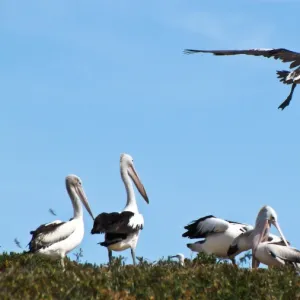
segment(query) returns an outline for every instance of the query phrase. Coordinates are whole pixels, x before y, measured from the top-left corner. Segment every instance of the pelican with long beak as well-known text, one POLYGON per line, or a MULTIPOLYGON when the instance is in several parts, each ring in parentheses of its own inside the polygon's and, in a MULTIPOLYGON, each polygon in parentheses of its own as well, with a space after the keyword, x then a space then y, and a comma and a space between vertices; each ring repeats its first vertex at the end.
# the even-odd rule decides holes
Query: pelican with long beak
POLYGON ((142 214, 139 213, 133 187, 131 180, 134 182, 137 189, 147 203, 149 204, 148 196, 142 183, 135 169, 133 162, 133 159, 130 155, 122 153, 120 159, 120 167, 121 177, 124 183, 127 194, 127 202, 125 207, 122 212, 103 213, 99 214, 94 221, 93 229, 91 231, 92 234, 105 233, 105 238, 104 242, 98 243, 102 246, 107 247, 109 259, 110 264, 112 260, 112 251, 122 251, 130 248, 133 261, 133 264, 136 265, 135 251, 138 240, 140 230, 142 230, 144 225, 144 220, 142 214))
POLYGON ((268 241, 269 233, 271 225, 274 225, 277 229, 281 237, 284 244, 288 247, 289 247, 289 245, 284 236, 278 223, 278 219, 277 215, 275 211, 272 207, 268 206, 263 206, 260 210, 257 216, 254 230, 250 236, 251 242, 252 240, 252 268, 258 268, 259 263, 255 256, 257 250, 260 243, 266 242, 268 241))
POLYGON ((66 178, 66 189, 71 199, 74 211, 73 218, 66 222, 58 220, 40 226, 35 230, 31 231, 32 237, 31 241, 29 243, 29 252, 60 258, 63 269, 64 269, 64 259, 66 255, 80 244, 84 235, 84 231, 83 210, 80 201, 83 203, 90 216, 94 219, 93 215, 83 188, 81 179, 75 175, 68 175, 66 178))
POLYGON ((183 254, 179 253, 176 255, 170 256, 170 258, 177 258, 181 266, 185 266, 184 265, 185 256, 183 254))

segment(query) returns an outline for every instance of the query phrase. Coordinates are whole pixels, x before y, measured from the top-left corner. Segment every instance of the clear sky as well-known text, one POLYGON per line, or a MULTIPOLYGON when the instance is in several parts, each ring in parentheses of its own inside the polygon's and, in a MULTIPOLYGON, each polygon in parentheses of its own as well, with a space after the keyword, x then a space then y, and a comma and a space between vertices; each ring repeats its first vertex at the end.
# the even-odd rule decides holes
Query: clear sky
MULTIPOLYGON (((278 213, 280 225, 287 238, 294 246, 299 248, 300 168, 299 152, 300 91, 296 90, 290 106, 282 112, 276 108, 288 95, 291 88, 280 83, 276 77, 276 70, 288 69, 288 65, 279 61, 257 57, 217 57, 210 55, 183 55, 184 48, 213 49, 229 49, 282 47, 300 51, 299 30, 299 1, 278 0, 210 1, 122 1, 21 1, 5 0, 0 3, 1 64, 0 73, 1 194, 0 226, 2 250, 20 251, 13 242, 16 237, 25 248, 30 239, 30 230, 55 219, 68 220, 72 215, 72 206, 65 189, 65 176, 71 173, 80 176, 94 213, 119 211, 124 207, 126 195, 119 171, 119 158, 122 151, 131 154, 150 199, 148 206, 138 194, 138 204, 146 222, 137 249, 137 255, 153 260, 180 252, 190 258, 191 252, 186 247, 188 240, 181 237, 185 225, 194 219, 210 214, 226 219, 253 224, 259 209, 266 204, 271 205, 278 213), (56 218, 47 211, 52 207, 58 216, 56 218)), ((107 263, 107 250, 97 244, 104 236, 90 234, 92 220, 85 211, 86 232, 82 245, 85 260, 97 263, 107 263)), ((131 263, 130 250, 121 253, 131 263)))

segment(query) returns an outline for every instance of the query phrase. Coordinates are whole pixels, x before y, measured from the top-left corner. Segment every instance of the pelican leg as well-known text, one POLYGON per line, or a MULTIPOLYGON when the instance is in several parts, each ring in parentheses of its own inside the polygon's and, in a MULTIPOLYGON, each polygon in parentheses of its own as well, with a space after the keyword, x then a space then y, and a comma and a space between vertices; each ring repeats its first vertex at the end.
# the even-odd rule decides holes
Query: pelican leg
POLYGON ((64 257, 61 257, 61 262, 60 260, 63 271, 65 271, 65 268, 64 257))
POLYGON ((260 263, 253 255, 252 260, 252 269, 257 269, 259 266, 260 263))
POLYGON ((110 264, 112 263, 112 250, 108 249, 109 265, 110 264))
POLYGON ((237 266, 235 258, 232 258, 231 261, 234 266, 237 266))
POLYGON ((131 248, 131 254, 133 262, 133 265, 136 265, 135 249, 131 248))

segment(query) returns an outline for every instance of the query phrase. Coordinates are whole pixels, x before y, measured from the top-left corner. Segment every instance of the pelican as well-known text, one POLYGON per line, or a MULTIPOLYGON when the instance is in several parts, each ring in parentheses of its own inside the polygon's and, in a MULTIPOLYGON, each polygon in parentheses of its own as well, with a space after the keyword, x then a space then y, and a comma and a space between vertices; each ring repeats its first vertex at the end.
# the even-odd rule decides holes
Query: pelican
POLYGON ((169 257, 172 258, 177 258, 181 266, 185 266, 184 265, 185 256, 183 254, 179 253, 177 254, 169 257))
POLYGON ((227 255, 236 255, 243 251, 247 250, 252 248, 252 268, 257 268, 259 264, 255 257, 259 245, 263 242, 279 244, 283 244, 289 247, 289 245, 284 236, 278 223, 278 219, 277 215, 275 211, 272 207, 265 205, 260 210, 258 214, 256 219, 255 228, 246 233, 244 233, 235 239, 232 243, 228 250, 227 255), (280 234, 281 238, 273 235, 269 233, 271 225, 275 226, 280 234), (272 236, 270 241, 269 236, 272 236))
POLYGON ((61 264, 64 270, 64 259, 67 253, 68 253, 77 247, 82 241, 84 234, 84 227, 82 206, 80 200, 84 205, 91 217, 94 218, 85 193, 83 188, 81 179, 75 175, 68 175, 65 181, 68 194, 71 199, 74 211, 73 218, 66 222, 58 220, 40 226, 35 230, 31 231, 32 238, 29 244, 29 253, 34 253, 56 257, 61 259, 61 264))
POLYGON ((144 225, 144 220, 142 214, 139 213, 132 183, 130 179, 131 178, 135 184, 139 192, 147 203, 149 204, 148 196, 142 183, 135 169, 133 162, 133 158, 128 154, 122 153, 120 159, 120 169, 121 177, 124 183, 127 194, 127 202, 125 207, 122 212, 103 213, 99 214, 94 221, 93 227, 91 231, 92 234, 101 233, 105 233, 105 240, 99 244, 102 246, 107 247, 109 259, 110 264, 112 260, 112 251, 122 251, 130 248, 133 264, 136 265, 135 251, 139 236, 140 230, 142 230, 144 225))
POLYGON ((257 268, 261 262, 262 263, 269 266, 274 266, 293 265, 296 269, 300 270, 300 251, 295 248, 287 247, 284 243, 280 242, 261 242, 257 247, 255 254, 255 258, 257 262, 257 268))
POLYGON ((282 110, 289 105, 293 95, 295 89, 297 84, 300 84, 300 53, 292 51, 282 48, 275 49, 259 49, 237 50, 201 50, 185 49, 184 53, 188 54, 199 53, 211 53, 218 56, 227 55, 239 55, 241 54, 257 56, 263 56, 269 58, 279 59, 283 62, 291 62, 290 67, 291 69, 297 67, 296 69, 289 71, 284 70, 282 71, 277 71, 277 76, 283 83, 288 85, 292 84, 290 93, 284 102, 281 103, 278 108, 282 110))
POLYGON ((193 251, 198 252, 203 252, 207 254, 213 254, 219 257, 223 258, 227 258, 231 259, 232 263, 236 264, 234 256, 228 256, 227 252, 231 244, 236 237, 243 233, 247 232, 253 228, 251 225, 235 222, 225 220, 217 218, 212 215, 208 215, 192 222, 188 225, 184 227, 187 231, 181 235, 184 237, 187 237, 191 239, 204 238, 204 240, 199 241, 192 244, 187 244, 187 247, 193 251))

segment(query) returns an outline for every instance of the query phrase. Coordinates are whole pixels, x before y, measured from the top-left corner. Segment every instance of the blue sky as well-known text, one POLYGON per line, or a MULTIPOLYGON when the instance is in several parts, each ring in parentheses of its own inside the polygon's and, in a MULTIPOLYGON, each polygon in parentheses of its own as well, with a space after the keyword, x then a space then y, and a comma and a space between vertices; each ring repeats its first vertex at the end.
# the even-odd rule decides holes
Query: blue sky
MULTIPOLYGON (((145 227, 140 236, 136 254, 152 260, 181 252, 190 257, 191 253, 185 246, 188 241, 181 237, 185 225, 194 219, 209 214, 223 218, 253 224, 259 209, 266 204, 270 205, 278 212, 279 222, 287 238, 296 247, 300 248, 298 229, 300 162, 299 122, 300 118, 300 95, 296 89, 291 105, 281 112, 276 107, 288 96, 289 88, 278 82, 275 71, 288 68, 287 64, 274 60, 255 57, 215 57, 211 55, 183 55, 184 48, 213 49, 234 49, 268 47, 284 47, 299 52, 298 25, 300 2, 281 0, 214 2, 172 0, 143 2, 139 1, 9 1, 0 2, 1 65, 0 72, 0 102, 1 168, 0 173, 2 208, 0 214, 1 242, 2 249, 8 251, 20 251, 13 242, 16 237, 25 248, 30 239, 29 232, 41 224, 56 219, 47 210, 53 208, 61 220, 68 220, 72 215, 72 206, 65 189, 64 177, 72 172, 80 176, 94 213, 118 211, 124 207, 126 195, 119 171, 119 157, 122 152, 130 153, 150 199, 148 206, 138 194, 138 203, 145 220, 145 227)), ((91 235, 92 221, 85 211, 86 232, 82 245, 85 260, 97 263, 107 263, 107 250, 96 243, 103 240, 103 236, 91 235)), ((127 262, 131 263, 130 250, 120 253, 129 258, 127 262)))

